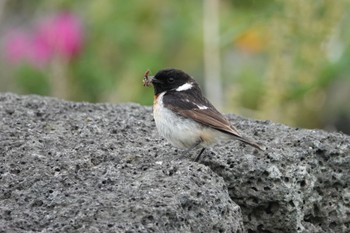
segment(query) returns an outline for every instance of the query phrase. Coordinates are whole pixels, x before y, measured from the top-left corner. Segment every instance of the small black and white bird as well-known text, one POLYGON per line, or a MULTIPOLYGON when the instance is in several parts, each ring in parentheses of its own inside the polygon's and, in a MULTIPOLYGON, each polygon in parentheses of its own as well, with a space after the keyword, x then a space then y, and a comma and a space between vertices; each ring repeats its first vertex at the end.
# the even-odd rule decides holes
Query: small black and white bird
POLYGON ((156 126, 160 135, 167 139, 172 145, 178 148, 186 149, 185 154, 196 147, 204 147, 194 161, 198 161, 205 148, 213 144, 223 140, 236 139, 241 141, 260 150, 264 150, 264 148, 253 141, 242 136, 235 127, 231 125, 227 119, 204 97, 199 86, 195 80, 191 78, 188 74, 181 70, 175 69, 164 69, 157 72, 155 76, 148 76, 149 71, 145 72, 144 83, 145 87, 153 84, 154 92, 153 113, 156 126))

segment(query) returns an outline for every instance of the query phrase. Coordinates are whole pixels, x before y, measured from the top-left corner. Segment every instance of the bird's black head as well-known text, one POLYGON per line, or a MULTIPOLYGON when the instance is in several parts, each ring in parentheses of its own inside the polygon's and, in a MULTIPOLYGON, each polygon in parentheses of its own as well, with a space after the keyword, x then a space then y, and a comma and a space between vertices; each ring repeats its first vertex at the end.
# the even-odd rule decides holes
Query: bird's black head
POLYGON ((170 68, 171 69, 165 69, 158 71, 151 81, 154 87, 155 96, 156 95, 165 91, 173 90, 178 88, 182 86, 184 90, 190 86, 186 86, 186 84, 191 84, 193 87, 198 85, 197 84, 188 74, 187 75, 184 71, 170 68))

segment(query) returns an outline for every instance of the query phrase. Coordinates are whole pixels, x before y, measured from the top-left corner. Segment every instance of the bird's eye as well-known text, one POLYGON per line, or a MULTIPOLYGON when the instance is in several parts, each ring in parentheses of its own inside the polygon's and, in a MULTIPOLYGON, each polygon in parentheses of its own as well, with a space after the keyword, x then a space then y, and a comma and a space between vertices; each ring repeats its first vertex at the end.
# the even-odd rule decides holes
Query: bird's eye
POLYGON ((168 79, 168 83, 174 83, 175 79, 171 77, 169 78, 168 79))

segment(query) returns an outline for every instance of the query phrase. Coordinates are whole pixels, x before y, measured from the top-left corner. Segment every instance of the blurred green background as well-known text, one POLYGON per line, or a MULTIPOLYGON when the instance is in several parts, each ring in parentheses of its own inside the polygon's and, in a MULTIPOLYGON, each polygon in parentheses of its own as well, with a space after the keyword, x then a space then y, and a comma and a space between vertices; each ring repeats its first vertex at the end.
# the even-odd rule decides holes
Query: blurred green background
POLYGON ((298 127, 338 130, 350 134, 350 2, 346 0, 312 0, 308 1, 294 0, 195 0, 191 1, 137 0, 75 0, 28 1, 24 0, 1 0, 0 5, 0 92, 30 93, 60 97, 68 100, 96 102, 135 102, 145 105, 152 105, 152 88, 143 88, 142 81, 144 72, 149 68, 154 75, 159 69, 170 67, 180 68, 193 76, 200 84, 206 95, 220 110, 258 119, 267 119, 298 127))

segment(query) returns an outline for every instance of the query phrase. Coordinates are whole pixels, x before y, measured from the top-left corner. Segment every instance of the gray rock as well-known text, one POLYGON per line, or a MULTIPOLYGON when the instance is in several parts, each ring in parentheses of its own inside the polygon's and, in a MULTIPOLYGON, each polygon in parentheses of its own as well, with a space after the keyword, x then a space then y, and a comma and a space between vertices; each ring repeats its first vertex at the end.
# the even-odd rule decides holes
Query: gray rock
POLYGON ((158 137, 151 114, 151 108, 133 104, 117 105, 76 103, 35 96, 19 96, 11 94, 0 94, 0 232, 238 232, 244 232, 241 210, 229 197, 227 187, 222 178, 210 170, 207 166, 186 160, 169 160, 179 153, 158 137), (167 153, 168 159, 162 156, 167 153))
POLYGON ((239 130, 269 147, 266 152, 261 152, 235 141, 219 144, 207 151, 199 164, 187 159, 176 160, 181 153, 158 136, 151 115, 151 108, 133 104, 121 105, 76 103, 35 96, 21 96, 0 93, 0 232, 193 232, 294 232, 350 232, 350 137, 340 133, 329 133, 319 130, 296 129, 266 121, 254 121, 231 115, 227 116, 239 130))
POLYGON ((220 145, 215 148, 215 156, 208 157, 202 162, 211 168, 216 173, 225 179, 231 199, 241 207, 244 219, 245 228, 250 232, 308 232, 312 233, 321 232, 329 233, 350 232, 350 137, 340 133, 329 133, 319 130, 311 130, 292 128, 267 121, 255 123, 232 116, 230 118, 238 128, 259 139, 268 146, 268 150, 264 153, 257 152, 248 147, 243 149, 230 143, 220 145))

